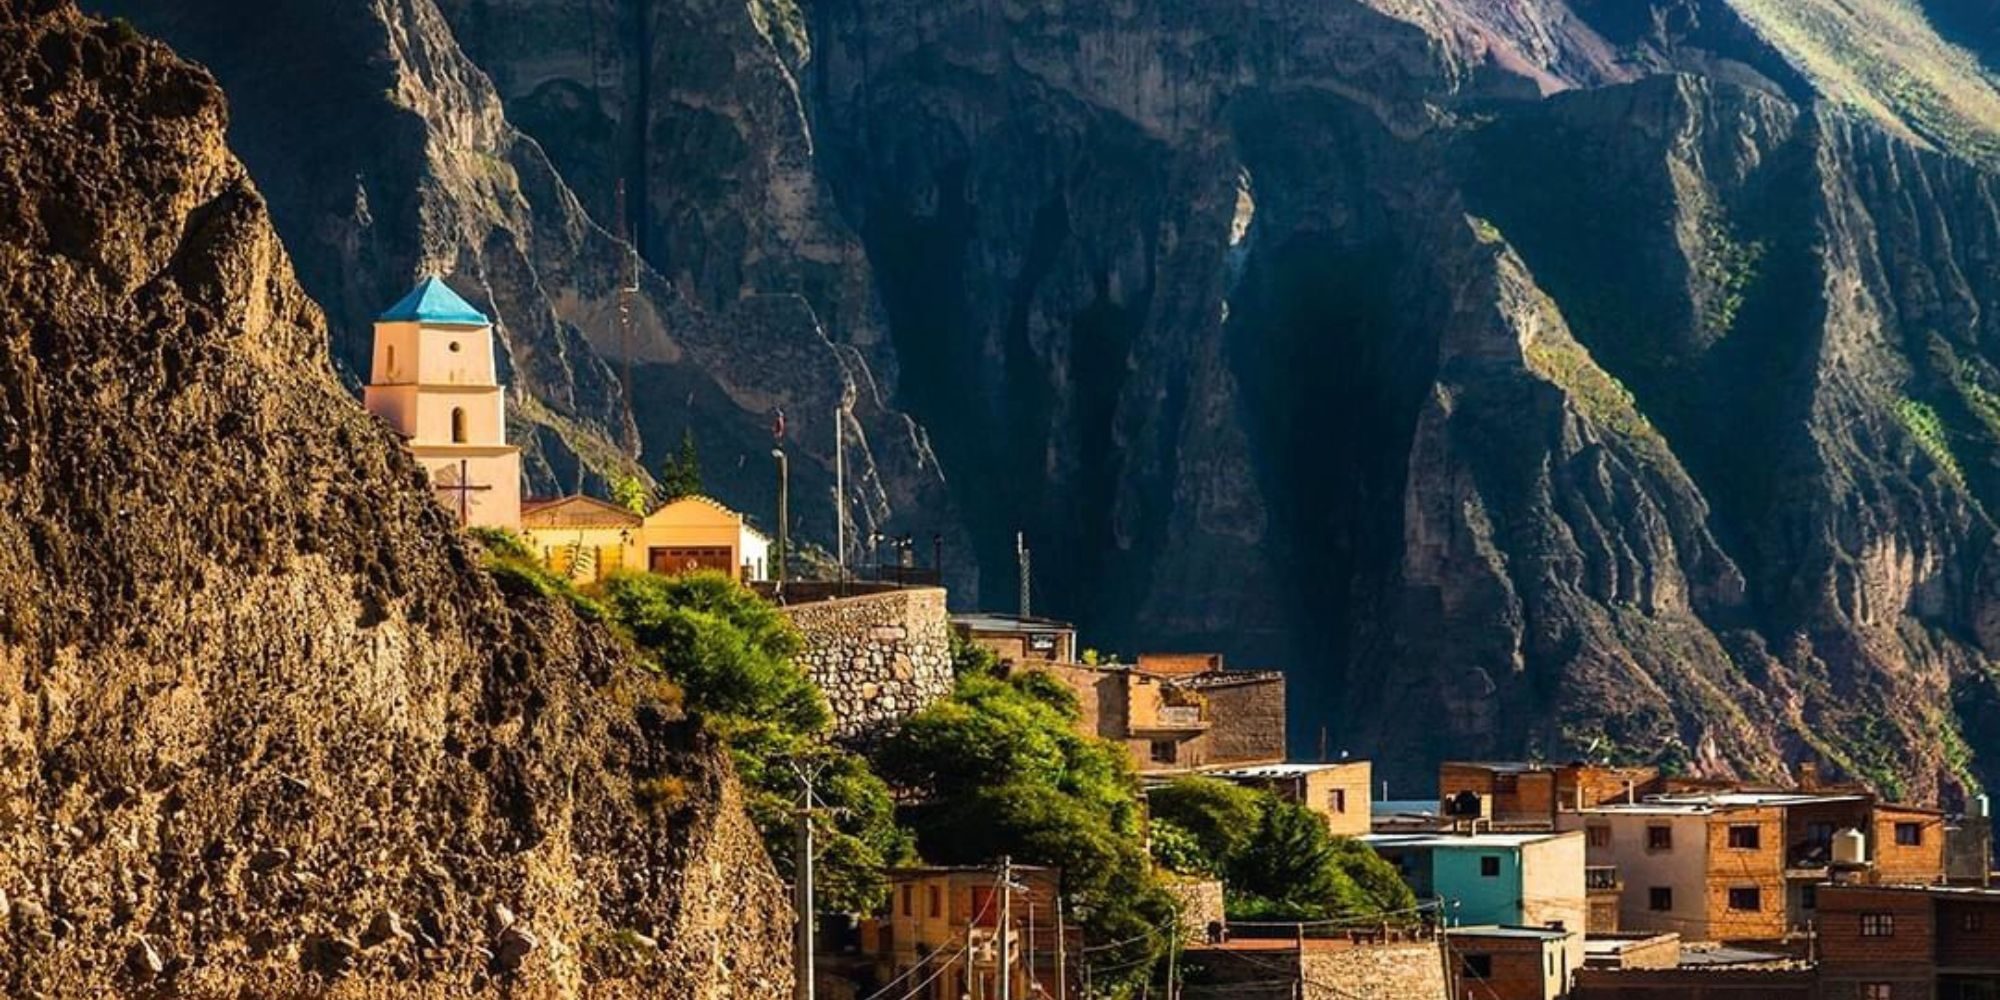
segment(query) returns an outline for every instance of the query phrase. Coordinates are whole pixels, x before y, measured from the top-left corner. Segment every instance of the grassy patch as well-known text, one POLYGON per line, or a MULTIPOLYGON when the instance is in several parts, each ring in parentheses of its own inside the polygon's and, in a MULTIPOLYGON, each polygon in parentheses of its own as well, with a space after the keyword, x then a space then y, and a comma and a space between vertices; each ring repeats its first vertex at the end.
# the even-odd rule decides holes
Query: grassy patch
POLYGON ((1701 244, 1694 265, 1705 294, 1701 320, 1703 334, 1710 340, 1720 339, 1732 331, 1749 287, 1755 282, 1765 251, 1764 245, 1757 241, 1739 241, 1726 221, 1718 211, 1704 214, 1701 226, 1701 244))
POLYGON ((1962 469, 1949 447, 1946 427, 1931 405, 1906 397, 1898 399, 1894 409, 1897 417, 1919 447, 1939 469, 1956 482, 1963 483, 1964 478, 1962 469))
POLYGON ((1649 460, 1664 461, 1671 455, 1664 439, 1640 411, 1632 394, 1620 381, 1602 369, 1582 346, 1566 338, 1559 340, 1538 337, 1526 347, 1525 356, 1530 368, 1567 392, 1581 413, 1595 423, 1627 439, 1649 460))

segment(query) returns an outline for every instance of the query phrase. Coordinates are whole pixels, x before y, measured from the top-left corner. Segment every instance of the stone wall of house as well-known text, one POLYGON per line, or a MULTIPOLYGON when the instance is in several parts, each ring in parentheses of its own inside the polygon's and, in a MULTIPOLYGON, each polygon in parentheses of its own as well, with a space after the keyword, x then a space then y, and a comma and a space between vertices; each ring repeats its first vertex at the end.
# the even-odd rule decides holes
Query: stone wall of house
POLYGON ((1205 735, 1203 763, 1214 766, 1265 761, 1282 761, 1287 758, 1284 678, 1277 674, 1258 674, 1235 678, 1224 675, 1217 679, 1198 682, 1198 688, 1209 704, 1211 728, 1205 735))
POLYGON ((785 606, 782 611, 802 632, 805 645, 798 659, 810 678, 826 693, 834 718, 834 738, 846 741, 868 740, 914 712, 949 695, 952 685, 946 592, 939 588, 912 588, 876 594, 785 606))
POLYGON ((1426 941, 1323 951, 1309 948, 1299 958, 1306 1000, 1446 1000, 1448 993, 1439 941, 1426 941))
POLYGON ((1449 1000, 1439 940, 1346 946, 1333 942, 1308 942, 1306 949, 1189 948, 1184 961, 1189 985, 1201 987, 1203 992, 1236 1000, 1392 1000, 1449 1000))

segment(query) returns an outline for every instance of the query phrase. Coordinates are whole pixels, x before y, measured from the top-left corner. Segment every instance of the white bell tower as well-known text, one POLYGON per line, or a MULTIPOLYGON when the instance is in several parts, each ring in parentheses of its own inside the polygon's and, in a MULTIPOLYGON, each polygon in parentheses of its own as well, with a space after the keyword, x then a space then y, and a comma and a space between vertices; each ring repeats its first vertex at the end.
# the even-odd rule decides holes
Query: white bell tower
POLYGON ((506 443, 504 393, 498 384, 490 321, 434 275, 425 279, 377 319, 370 381, 364 392, 365 407, 403 436, 415 458, 428 470, 439 499, 468 526, 520 527, 521 467, 519 449, 506 443))

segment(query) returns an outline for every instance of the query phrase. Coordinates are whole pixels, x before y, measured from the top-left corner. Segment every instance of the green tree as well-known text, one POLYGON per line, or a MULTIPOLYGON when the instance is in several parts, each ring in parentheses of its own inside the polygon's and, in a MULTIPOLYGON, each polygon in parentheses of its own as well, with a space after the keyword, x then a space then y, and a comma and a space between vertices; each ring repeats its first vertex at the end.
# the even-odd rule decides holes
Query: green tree
POLYGON ((1093 954, 1093 963, 1110 972, 1097 981, 1115 988, 1143 981, 1163 945, 1172 910, 1141 844, 1142 813, 1136 777, 1124 748, 1078 733, 1075 695, 1053 678, 1031 671, 1004 679, 973 669, 960 675, 952 697, 913 716, 877 749, 877 770, 895 785, 909 789, 922 804, 905 812, 924 858, 937 863, 987 864, 1005 853, 1021 863, 1058 866, 1063 872, 1065 894, 1090 943, 1114 946, 1093 954))
POLYGON ((1154 821, 1171 823, 1193 838, 1210 870, 1220 872, 1247 847, 1260 825, 1269 796, 1233 783, 1214 778, 1190 776, 1176 779, 1151 791, 1148 799, 1154 821))
POLYGON ((747 807, 774 861, 784 869, 791 867, 798 788, 793 764, 817 773, 816 792, 828 809, 815 818, 822 890, 817 897, 825 912, 868 912, 880 905, 885 892, 877 872, 913 858, 911 837, 897 826, 892 795, 863 757, 829 745, 825 739, 831 716, 821 692, 792 660, 801 646, 797 630, 776 609, 724 573, 699 572, 670 578, 648 574, 614 576, 603 588, 608 613, 662 672, 682 688, 685 705, 725 742, 747 791, 747 807))
POLYGON ((691 429, 684 429, 677 454, 667 459, 663 464, 659 484, 663 499, 670 502, 685 497, 703 493, 703 484, 697 445, 691 429))
POLYGON ((642 480, 634 476, 617 476, 610 481, 611 498, 613 502, 643 517, 652 511, 652 494, 642 480))

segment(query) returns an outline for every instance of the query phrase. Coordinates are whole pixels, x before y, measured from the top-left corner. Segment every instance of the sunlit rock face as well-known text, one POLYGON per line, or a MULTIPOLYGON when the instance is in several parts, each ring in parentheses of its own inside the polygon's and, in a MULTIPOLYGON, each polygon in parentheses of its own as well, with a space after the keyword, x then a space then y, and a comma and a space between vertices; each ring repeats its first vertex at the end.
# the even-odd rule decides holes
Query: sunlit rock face
MULTIPOLYGON (((957 0, 420 1, 369 9, 371 43, 314 64, 304 78, 371 72, 368 95, 446 76, 477 100, 401 98, 432 136, 503 134, 533 218, 588 219, 584 233, 630 232, 645 262, 644 330, 629 352, 603 331, 616 254, 522 250, 532 268, 489 269, 496 297, 551 287, 576 351, 541 350, 548 439, 625 441, 616 358, 636 356, 635 432, 652 446, 693 424, 750 510, 770 494, 762 412, 783 404, 800 438, 807 537, 829 537, 827 413, 844 404, 873 464, 863 508, 893 531, 943 535, 960 602, 1011 606, 1018 530, 1034 548, 1035 610, 1076 619, 1103 649, 1210 648, 1291 671, 1295 746, 1329 738, 1408 782, 1442 756, 1605 755, 1770 778, 1807 757, 1916 797, 1968 789, 2000 717, 1991 670, 1995 413, 1995 90, 1991 0, 1837 3, 1826 0, 1525 0, 994 4, 957 0), (415 59, 405 25, 451 59, 415 59)), ((184 0, 132 9, 132 16, 200 49, 232 88, 300 74, 184 0)), ((470 186, 417 173, 369 199, 379 238, 456 254, 491 246, 421 222, 490 210, 462 193, 451 212, 393 212, 376 201, 470 186)), ((355 194, 346 179, 273 192, 281 231, 299 245, 339 227, 286 227, 288 206, 355 194)), ((328 112, 251 103, 236 126, 246 137, 328 112)), ((347 253, 298 250, 345 275, 347 253)))

